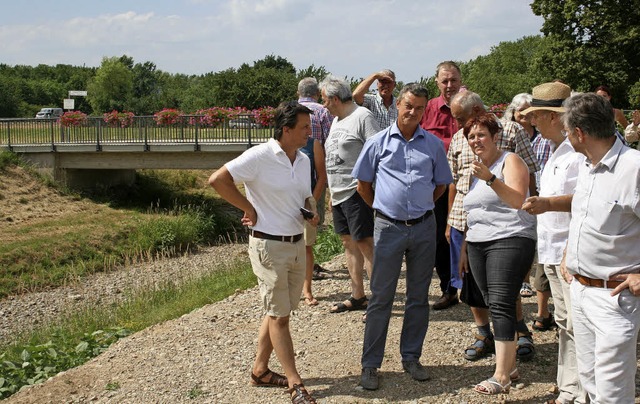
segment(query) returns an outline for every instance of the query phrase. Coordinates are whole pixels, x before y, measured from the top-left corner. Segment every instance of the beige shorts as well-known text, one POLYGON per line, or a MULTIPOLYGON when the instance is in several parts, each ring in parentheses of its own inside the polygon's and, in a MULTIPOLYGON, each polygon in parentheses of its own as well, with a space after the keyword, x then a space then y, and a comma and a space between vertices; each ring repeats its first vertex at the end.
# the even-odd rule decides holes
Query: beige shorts
POLYGON ((309 222, 305 220, 304 225, 304 235, 305 245, 308 246, 313 246, 315 243, 317 239, 317 226, 312 226, 309 222))
POLYGON ((298 307, 305 276, 305 262, 306 258, 304 241, 292 243, 249 237, 249 255, 253 271, 257 278, 264 309, 267 315, 275 317, 286 317, 298 307))

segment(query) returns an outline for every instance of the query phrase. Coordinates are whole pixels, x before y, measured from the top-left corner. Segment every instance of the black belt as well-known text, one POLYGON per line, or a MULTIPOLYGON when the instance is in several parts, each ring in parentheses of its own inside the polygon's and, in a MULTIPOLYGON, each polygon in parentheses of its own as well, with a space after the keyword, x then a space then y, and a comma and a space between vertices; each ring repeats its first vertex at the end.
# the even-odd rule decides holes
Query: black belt
POLYGON ((376 216, 388 221, 392 222, 396 224, 403 224, 407 226, 411 226, 422 222, 431 216, 434 210, 430 210, 420 217, 414 219, 404 220, 399 220, 391 218, 387 216, 378 210, 375 211, 376 216))
POLYGON ((297 242, 303 238, 303 234, 299 234, 291 236, 287 236, 273 235, 254 230, 251 230, 251 236, 258 238, 293 243, 297 242))

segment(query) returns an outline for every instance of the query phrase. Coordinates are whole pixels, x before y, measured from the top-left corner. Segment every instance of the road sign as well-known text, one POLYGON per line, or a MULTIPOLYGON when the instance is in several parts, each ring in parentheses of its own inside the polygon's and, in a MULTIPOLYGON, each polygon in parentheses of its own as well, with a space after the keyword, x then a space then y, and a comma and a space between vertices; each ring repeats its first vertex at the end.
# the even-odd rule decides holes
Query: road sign
POLYGON ((64 99, 63 102, 63 108, 67 110, 73 110, 75 107, 75 103, 74 105, 75 100, 73 99, 64 99))
POLYGON ((69 97, 74 96, 87 96, 87 91, 79 91, 71 90, 73 91, 69 91, 69 97))

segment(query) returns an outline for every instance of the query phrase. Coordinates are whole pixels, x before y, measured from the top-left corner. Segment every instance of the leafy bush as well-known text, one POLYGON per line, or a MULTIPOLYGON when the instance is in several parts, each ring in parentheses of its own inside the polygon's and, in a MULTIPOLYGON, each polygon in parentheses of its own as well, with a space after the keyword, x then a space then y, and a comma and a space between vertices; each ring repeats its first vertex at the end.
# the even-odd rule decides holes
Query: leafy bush
POLYGON ((329 225, 323 231, 319 232, 314 248, 314 255, 315 261, 319 263, 328 261, 333 257, 343 252, 342 242, 339 235, 334 232, 333 226, 329 225))
POLYGON ((87 123, 87 115, 80 111, 68 111, 63 114, 60 118, 60 123, 62 127, 68 127, 81 126, 87 123))
POLYGON ((14 153, 10 152, 0 151, 0 170, 2 170, 9 166, 12 166, 20 164, 20 160, 18 156, 14 153))
POLYGON ((57 334, 53 340, 41 345, 26 345, 22 347, 16 347, 16 351, 20 352, 19 356, 9 357, 7 351, 0 356, 0 398, 5 398, 14 393, 24 386, 32 385, 41 383, 60 372, 82 364, 105 351, 109 346, 120 338, 127 337, 131 333, 126 329, 118 327, 84 334, 80 343, 74 345, 57 334))
POLYGON ((252 112, 256 121, 260 124, 265 127, 269 127, 273 126, 273 120, 275 116, 275 108, 271 107, 265 107, 253 110, 252 112))
POLYGON ((172 126, 181 123, 184 115, 182 111, 175 109, 166 108, 154 114, 154 119, 159 126, 172 126))
POLYGON ((106 122, 109 127, 120 127, 125 128, 131 126, 133 123, 134 113, 126 111, 120 112, 115 110, 104 114, 103 117, 104 122, 106 122))

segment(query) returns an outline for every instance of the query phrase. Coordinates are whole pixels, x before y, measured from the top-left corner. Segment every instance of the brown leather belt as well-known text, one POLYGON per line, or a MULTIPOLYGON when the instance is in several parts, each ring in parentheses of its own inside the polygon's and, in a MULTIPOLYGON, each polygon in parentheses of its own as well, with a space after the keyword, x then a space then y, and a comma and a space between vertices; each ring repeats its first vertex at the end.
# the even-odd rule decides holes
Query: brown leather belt
POLYGON ((291 236, 287 236, 273 235, 254 230, 251 230, 251 236, 258 238, 277 241, 295 243, 302 239, 303 234, 299 234, 291 236))
POLYGON ((578 274, 573 274, 574 278, 582 285, 600 288, 605 288, 614 289, 624 282, 621 280, 611 280, 595 279, 583 276, 578 274))
POLYGON ((433 214, 433 210, 429 210, 423 215, 415 219, 403 220, 394 219, 384 214, 378 210, 376 210, 375 213, 376 216, 391 222, 395 224, 403 224, 407 226, 411 226, 422 222, 428 218, 433 214))

